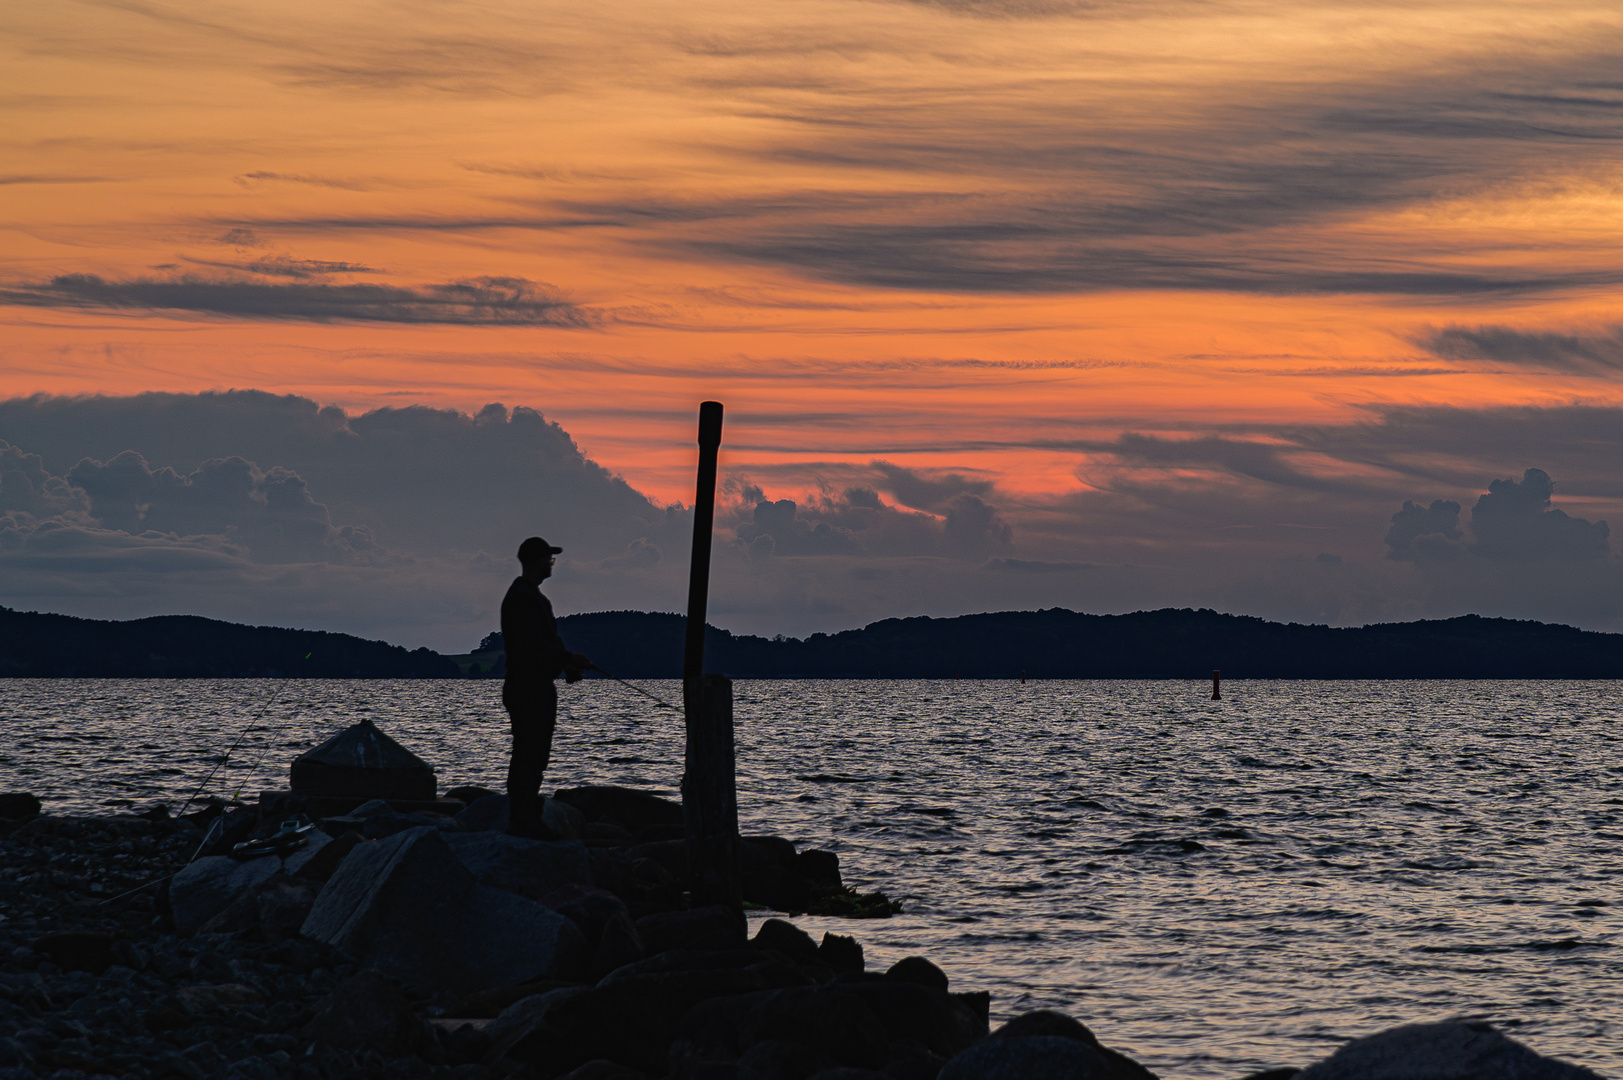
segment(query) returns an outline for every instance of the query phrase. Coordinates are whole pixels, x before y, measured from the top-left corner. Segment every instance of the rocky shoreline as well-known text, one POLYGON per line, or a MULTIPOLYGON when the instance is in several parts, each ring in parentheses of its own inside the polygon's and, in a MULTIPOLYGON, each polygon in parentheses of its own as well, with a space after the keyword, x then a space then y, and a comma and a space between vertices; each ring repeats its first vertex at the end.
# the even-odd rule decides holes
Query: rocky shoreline
MULTIPOLYGON (((958 991, 932 962, 913 956, 882 972, 866 970, 857 936, 827 934, 817 942, 787 919, 769 918, 750 939, 740 912, 683 906, 668 803, 606 789, 575 789, 547 802, 556 842, 510 837, 500 830, 502 805, 482 792, 459 814, 399 813, 380 803, 320 821, 305 843, 282 854, 242 861, 214 851, 276 828, 250 809, 215 808, 177 820, 161 812, 98 818, 41 816, 31 796, 0 797, 0 1080, 351 1080, 653 1080, 1155 1080, 1151 1070, 1102 1044, 1081 1022, 1054 1012, 1030 1012, 990 1031, 988 994, 958 991), (172 881, 112 899, 171 873, 172 881)), ((1482 1024, 1426 1024, 1351 1041, 1323 1062, 1257 1074, 1249 1080, 1459 1079, 1594 1080, 1596 1073, 1538 1055, 1482 1024)), ((880 915, 879 901, 857 897, 840 885, 837 858, 771 838, 747 840, 748 891, 773 893, 783 911, 804 911, 819 903, 880 915)))

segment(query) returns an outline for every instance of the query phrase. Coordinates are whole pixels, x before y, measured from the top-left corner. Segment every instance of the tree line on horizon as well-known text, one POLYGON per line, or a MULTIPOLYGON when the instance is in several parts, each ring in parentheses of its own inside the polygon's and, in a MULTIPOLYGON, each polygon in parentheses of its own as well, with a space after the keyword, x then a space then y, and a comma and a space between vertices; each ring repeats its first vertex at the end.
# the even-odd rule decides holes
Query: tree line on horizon
MULTIPOLYGON (((708 626, 705 668, 739 678, 1208 678, 1215 668, 1227 678, 1623 678, 1623 636, 1543 623, 1473 616, 1348 628, 1282 623, 1200 609, 1165 609, 1120 615, 1095 615, 1054 608, 1035 611, 886 619, 858 629, 801 638, 747 636, 708 626)), ((193 616, 164 616, 120 622, 0 609, 0 677, 226 678, 231 677, 435 678, 494 677, 503 674, 500 633, 488 634, 471 655, 453 657, 332 632, 248 626, 193 616)), ((558 621, 564 640, 608 671, 625 678, 678 678, 682 665, 686 618, 678 614, 614 611, 565 616, 558 621)))

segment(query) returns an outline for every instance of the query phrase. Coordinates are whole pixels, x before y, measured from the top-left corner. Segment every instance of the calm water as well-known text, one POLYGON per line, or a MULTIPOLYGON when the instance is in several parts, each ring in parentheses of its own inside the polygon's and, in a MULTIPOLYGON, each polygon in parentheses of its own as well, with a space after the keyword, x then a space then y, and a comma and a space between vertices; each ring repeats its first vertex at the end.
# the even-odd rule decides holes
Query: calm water
MULTIPOLYGON (((801 919, 806 928, 856 931, 874 965, 922 952, 945 968, 958 989, 991 989, 995 1017, 1040 1006, 1063 1008, 1166 1077, 1239 1077, 1253 1068, 1309 1063, 1346 1038, 1405 1021, 1485 1017, 1542 1052, 1623 1075, 1623 894, 1623 682, 1228 682, 1220 703, 1198 682, 755 682, 737 683, 740 808, 746 831, 769 831, 840 852, 847 882, 906 899, 906 914, 883 923, 801 919)), ((436 766, 442 784, 500 785, 507 744, 496 682, 353 681, 272 682, 0 680, 0 788, 35 790, 55 812, 104 812, 120 803, 181 800, 263 706, 268 709, 209 790, 218 794, 283 786, 292 756, 366 715, 436 766)), ((674 795, 680 776, 681 722, 611 682, 562 689, 564 719, 548 784, 617 783, 674 795)), ((675 683, 646 684, 671 701, 675 683)))

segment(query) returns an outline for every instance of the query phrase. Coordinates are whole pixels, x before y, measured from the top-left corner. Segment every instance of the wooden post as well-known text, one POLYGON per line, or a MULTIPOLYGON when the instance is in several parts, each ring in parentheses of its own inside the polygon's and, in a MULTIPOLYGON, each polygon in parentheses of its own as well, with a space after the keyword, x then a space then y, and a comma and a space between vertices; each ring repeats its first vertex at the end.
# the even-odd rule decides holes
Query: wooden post
POLYGON ((1220 681, 1220 670, 1213 668, 1212 675, 1212 689, 1211 700, 1221 700, 1220 681))
POLYGON ((693 907, 719 904, 740 907, 742 900, 737 841, 738 832, 732 709, 732 682, 723 675, 707 674, 694 681, 684 700, 688 707, 685 770, 682 787, 685 835, 693 907))
POLYGON ((685 687, 703 673, 704 638, 707 613, 707 598, 713 525, 717 461, 722 426, 723 406, 720 402, 707 401, 700 405, 698 440, 700 450, 694 511, 694 524, 690 568, 690 583, 683 670, 685 687))
POLYGON ((723 676, 703 674, 708 583, 714 514, 714 499, 723 410, 720 402, 703 402, 700 409, 698 439, 700 451, 695 502, 689 598, 683 670, 683 694, 686 729, 685 770, 682 783, 685 843, 693 905, 723 904, 742 906, 738 864, 736 791, 731 682, 723 676))

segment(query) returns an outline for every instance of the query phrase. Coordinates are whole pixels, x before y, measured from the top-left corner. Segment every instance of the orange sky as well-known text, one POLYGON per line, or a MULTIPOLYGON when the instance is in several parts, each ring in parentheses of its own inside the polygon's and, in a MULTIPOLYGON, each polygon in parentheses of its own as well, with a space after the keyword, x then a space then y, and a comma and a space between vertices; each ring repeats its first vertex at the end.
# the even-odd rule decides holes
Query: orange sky
MULTIPOLYGON (((386 404, 529 405, 562 424, 588 454, 660 501, 687 500, 694 405, 705 397, 728 403, 727 469, 778 494, 804 493, 874 459, 988 479, 1007 497, 1039 503, 1087 493, 1124 460, 1104 447, 1127 433, 1261 440, 1282 427, 1355 425, 1390 407, 1619 406, 1623 351, 1614 328, 1622 233, 1623 95, 1614 79, 1623 9, 1584 3, 1073 3, 1068 0, 808 0, 790 3, 237 3, 60 0, 12 6, 0 32, 0 396, 262 388, 360 409, 386 404)), ((1487 450, 1452 471, 1458 491, 1533 464, 1487 450)), ((1589 511, 1623 507, 1623 493, 1570 474, 1561 489, 1589 511)), ((1294 467, 1327 477, 1385 467, 1299 453, 1294 467)))
POLYGON ((57 296, 6 308, 0 395, 260 386, 357 407, 410 399, 475 407, 491 400, 533 404, 575 434, 587 451, 661 498, 681 498, 692 403, 715 396, 731 406, 734 458, 758 465, 882 456, 989 471, 1022 490, 1075 485, 1078 456, 1019 444, 1216 423, 1347 419, 1359 402, 1488 404, 1619 399, 1616 378, 1433 356, 1415 338, 1447 324, 1579 328, 1609 319, 1620 224, 1614 149, 1528 136, 1531 125, 1595 126, 1611 113, 1534 102, 1483 115, 1481 87, 1548 90, 1551 71, 1579 84, 1584 60, 1616 42, 1623 16, 1607 5, 1166 5, 1162 7, 889 3, 538 5, 66 3, 14 7, 5 34, 4 277, 21 289, 67 274, 275 286, 369 284, 416 288, 494 276, 540 282, 583 311, 582 328, 266 317, 57 296), (926 247, 915 266, 865 266, 860 237, 873 226, 916 226, 926 247), (1452 274, 1521 284, 1461 287, 1403 280, 1452 274), (985 239, 931 241, 933 230, 979 226, 985 239), (1316 281, 1345 271, 1369 274, 1374 290, 1316 281), (1122 270, 1091 277, 1100 250, 1122 270), (773 251, 819 244, 824 256, 773 251), (1507 64, 1528 87, 1503 84, 1507 64))

